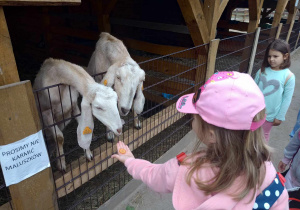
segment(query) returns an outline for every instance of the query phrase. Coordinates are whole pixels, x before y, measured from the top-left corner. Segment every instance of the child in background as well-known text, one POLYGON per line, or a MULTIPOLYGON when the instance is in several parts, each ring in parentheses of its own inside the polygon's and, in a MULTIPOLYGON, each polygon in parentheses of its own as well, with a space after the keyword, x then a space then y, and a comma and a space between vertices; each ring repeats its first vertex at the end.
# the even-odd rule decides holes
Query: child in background
POLYGON ((279 163, 278 168, 279 172, 281 172, 285 171, 286 166, 290 164, 291 163, 290 169, 285 176, 286 180, 286 185, 285 185, 287 189, 291 189, 293 188, 300 187, 300 151, 299 153, 300 145, 300 127, 295 133, 293 137, 285 148, 284 151, 284 157, 279 163))
POLYGON ((300 109, 297 116, 297 120, 293 129, 290 134, 290 137, 293 138, 295 133, 300 127, 300 109))
POLYGON ((136 179, 140 179, 154 191, 168 193, 173 192, 173 208, 182 210, 197 209, 207 210, 212 209, 281 209, 288 209, 288 195, 284 185, 284 178, 278 174, 270 161, 270 150, 264 139, 261 127, 265 120, 265 104, 263 95, 251 77, 247 74, 236 72, 217 72, 196 93, 183 96, 177 101, 176 108, 180 112, 193 114, 194 118, 192 124, 193 131, 197 134, 199 141, 195 148, 193 153, 187 156, 181 154, 163 164, 153 164, 143 159, 135 159, 128 146, 121 142, 117 143, 118 154, 111 155, 125 164, 129 173, 136 179), (205 144, 206 148, 200 147, 201 142, 205 144))
POLYGON ((295 84, 295 77, 293 73, 288 69, 290 66, 290 49, 289 44, 282 40, 277 39, 268 45, 261 68, 256 74, 255 81, 263 93, 265 98, 266 108, 266 112, 267 116, 266 121, 262 127, 264 132, 265 138, 268 143, 269 137, 272 127, 273 126, 277 126, 281 124, 281 122, 285 120, 285 116, 290 105, 294 90, 295 84))

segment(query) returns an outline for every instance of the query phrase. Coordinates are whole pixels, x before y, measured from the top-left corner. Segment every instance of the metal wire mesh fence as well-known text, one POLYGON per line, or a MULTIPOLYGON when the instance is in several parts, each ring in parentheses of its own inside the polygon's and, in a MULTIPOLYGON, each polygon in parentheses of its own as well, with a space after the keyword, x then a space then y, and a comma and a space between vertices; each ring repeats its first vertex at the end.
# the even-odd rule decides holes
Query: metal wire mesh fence
POLYGON ((299 36, 300 30, 300 24, 298 21, 296 24, 295 22, 292 30, 291 33, 289 40, 290 47, 291 51, 295 50, 299 45, 299 43, 297 43, 297 42, 299 36))
MULTIPOLYGON (((116 150, 115 143, 107 141, 105 126, 96 119, 91 146, 93 161, 88 161, 84 155, 84 151, 78 146, 76 133, 77 125, 76 119, 80 114, 73 108, 80 104, 80 98, 72 87, 61 84, 57 84, 34 91, 46 141, 52 167, 60 209, 93 209, 100 206, 121 188, 131 179, 126 172, 124 167, 113 161, 110 157, 116 150), (52 98, 59 95, 60 103, 55 105, 52 98), (63 108, 67 102, 72 109, 69 113, 63 108), (62 141, 64 142, 64 151, 57 149, 62 141), (62 170, 64 160, 66 164, 66 170, 62 170), (61 135, 60 130, 63 134, 63 141, 61 135)), ((135 118, 132 113, 125 117, 122 136, 116 137, 114 142, 123 141, 133 150, 137 157, 143 157, 152 161, 158 158, 184 136, 190 129, 189 124, 190 118, 176 111, 175 102, 182 94, 192 92, 203 83, 205 75, 208 45, 203 45, 165 56, 151 59, 138 55, 134 56, 136 60, 146 60, 139 63, 140 67, 146 71, 145 87, 143 92, 146 98, 144 110, 139 117, 141 124, 140 131, 133 126, 135 118)), ((153 58, 157 55, 148 55, 153 58)), ((104 75, 95 75, 99 78, 104 75)))
POLYGON ((290 26, 290 24, 286 24, 282 25, 282 27, 279 38, 283 40, 286 40, 290 26))
POLYGON ((247 33, 249 34, 245 34, 220 40, 219 46, 217 54, 216 61, 215 71, 232 71, 247 72, 248 70, 249 61, 253 46, 254 36, 255 38, 255 33, 247 33))

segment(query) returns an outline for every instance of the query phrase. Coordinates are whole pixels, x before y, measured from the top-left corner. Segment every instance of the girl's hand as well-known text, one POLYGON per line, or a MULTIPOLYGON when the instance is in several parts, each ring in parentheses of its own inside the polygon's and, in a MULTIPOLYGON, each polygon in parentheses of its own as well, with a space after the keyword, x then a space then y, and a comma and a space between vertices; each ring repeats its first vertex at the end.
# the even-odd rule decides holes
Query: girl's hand
POLYGON ((278 165, 278 169, 280 173, 284 172, 287 165, 288 164, 286 164, 281 161, 280 161, 278 165))
POLYGON ((118 154, 115 154, 110 157, 115 158, 119 160, 120 162, 125 163, 125 161, 129 158, 133 157, 134 159, 134 156, 127 145, 126 146, 123 142, 119 141, 117 144, 117 148, 118 154))
POLYGON ((273 126, 279 126, 280 125, 282 121, 277 119, 274 119, 273 124, 273 126))

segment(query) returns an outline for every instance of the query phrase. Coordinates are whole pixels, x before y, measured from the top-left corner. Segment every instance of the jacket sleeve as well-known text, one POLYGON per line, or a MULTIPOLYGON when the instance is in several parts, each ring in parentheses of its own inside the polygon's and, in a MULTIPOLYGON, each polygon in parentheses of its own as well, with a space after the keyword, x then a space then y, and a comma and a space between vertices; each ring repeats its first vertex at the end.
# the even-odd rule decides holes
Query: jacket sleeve
POLYGON ((300 147, 300 140, 299 135, 300 129, 298 129, 295 134, 293 138, 290 140, 289 144, 285 147, 284 152, 284 158, 281 160, 286 164, 288 164, 292 159, 299 149, 300 147))
POLYGON ((179 168, 178 162, 176 158, 174 158, 163 164, 153 164, 148 161, 140 159, 129 158, 125 161, 125 165, 127 168, 129 174, 133 176, 134 179, 140 180, 153 190, 157 192, 162 192, 167 193, 172 192, 174 187, 176 176, 178 172, 179 168))
POLYGON ((280 109, 276 117, 276 119, 283 121, 285 120, 285 116, 290 105, 292 98, 295 86, 295 76, 293 75, 287 82, 284 87, 284 88, 281 105, 280 109))

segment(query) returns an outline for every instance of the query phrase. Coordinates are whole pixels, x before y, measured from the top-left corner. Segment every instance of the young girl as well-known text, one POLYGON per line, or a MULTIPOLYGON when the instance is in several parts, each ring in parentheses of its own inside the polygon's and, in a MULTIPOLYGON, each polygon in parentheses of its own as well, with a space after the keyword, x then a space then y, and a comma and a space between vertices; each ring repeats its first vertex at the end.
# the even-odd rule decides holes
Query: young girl
POLYGON ((207 146, 203 149, 199 144, 191 155, 181 154, 163 164, 153 164, 145 160, 135 159, 128 147, 122 142, 117 143, 118 153, 111 156, 125 164, 129 173, 136 179, 140 179, 152 189, 158 192, 173 192, 173 205, 175 209, 200 209, 204 210, 219 209, 288 209, 288 194, 283 185, 284 178, 277 174, 275 169, 270 160, 270 151, 264 140, 260 126, 265 122, 264 110, 265 106, 263 95, 251 77, 247 74, 236 72, 220 72, 213 75, 196 93, 183 96, 177 101, 176 107, 179 112, 195 114, 192 127, 200 141, 207 146))
POLYGON ((294 90, 295 84, 295 77, 292 72, 288 69, 290 66, 290 51, 289 44, 282 40, 276 39, 267 47, 261 70, 256 73, 255 81, 263 93, 265 98, 266 108, 266 112, 267 116, 266 121, 262 127, 267 142, 269 141, 269 137, 271 130, 272 126, 277 126, 281 124, 281 122, 285 120, 285 116, 290 105, 294 90))

